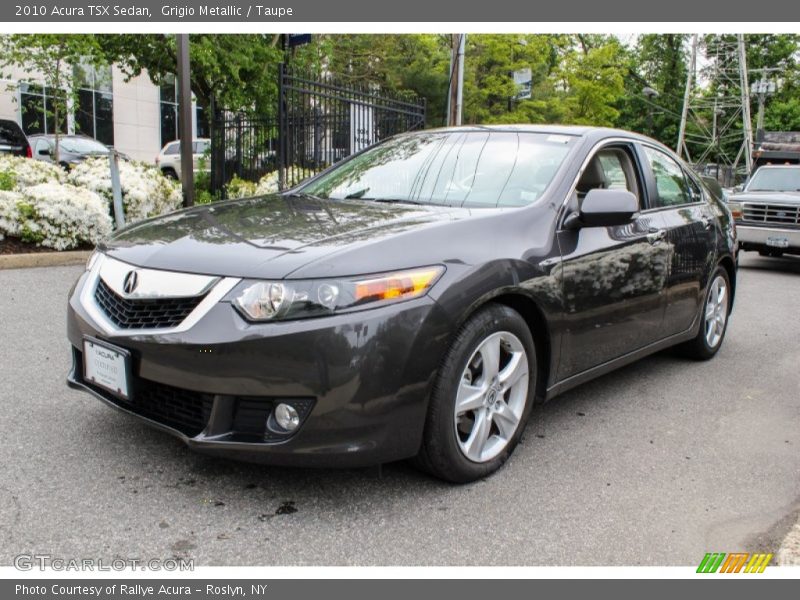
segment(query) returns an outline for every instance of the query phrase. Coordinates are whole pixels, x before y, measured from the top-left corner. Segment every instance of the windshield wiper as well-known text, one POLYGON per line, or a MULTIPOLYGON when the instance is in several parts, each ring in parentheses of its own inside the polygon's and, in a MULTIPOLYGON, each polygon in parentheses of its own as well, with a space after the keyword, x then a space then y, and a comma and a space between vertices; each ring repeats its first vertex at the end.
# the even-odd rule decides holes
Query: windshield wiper
POLYGON ((379 203, 404 204, 421 205, 426 204, 416 200, 406 199, 384 198, 361 198, 364 200, 379 203))
POLYGON ((362 199, 364 196, 371 188, 367 187, 360 190, 347 194, 343 199, 362 199))

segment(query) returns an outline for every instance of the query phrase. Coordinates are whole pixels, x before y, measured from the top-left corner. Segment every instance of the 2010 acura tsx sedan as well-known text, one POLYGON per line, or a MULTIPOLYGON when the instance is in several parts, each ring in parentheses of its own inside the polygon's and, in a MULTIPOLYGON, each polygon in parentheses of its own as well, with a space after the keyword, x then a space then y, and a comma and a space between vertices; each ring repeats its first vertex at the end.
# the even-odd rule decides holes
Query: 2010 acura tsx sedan
POLYGON ((676 345, 693 358, 710 359, 722 345, 736 283, 735 232, 730 213, 674 154, 653 140, 621 130, 536 126, 474 126, 402 134, 362 151, 286 193, 195 207, 132 225, 99 246, 70 295, 68 329, 74 361, 69 384, 178 437, 195 450, 270 464, 355 467, 409 458, 434 475, 458 483, 484 477, 502 465, 518 443, 533 404, 656 351, 676 345))

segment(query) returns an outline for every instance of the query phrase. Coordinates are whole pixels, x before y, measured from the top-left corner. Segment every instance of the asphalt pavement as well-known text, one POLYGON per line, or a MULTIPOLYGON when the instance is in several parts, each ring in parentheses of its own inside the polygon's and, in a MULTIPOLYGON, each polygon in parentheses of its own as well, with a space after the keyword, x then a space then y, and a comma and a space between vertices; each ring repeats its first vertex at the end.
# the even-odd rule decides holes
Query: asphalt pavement
POLYGON ((534 412, 520 447, 503 470, 488 479, 466 486, 452 486, 432 479, 403 463, 385 466, 381 478, 374 471, 300 470, 243 464, 192 454, 176 439, 147 427, 64 385, 71 355, 65 336, 65 298, 81 267, 0 270, 0 564, 11 564, 15 555, 37 553, 66 558, 193 558, 198 565, 697 565, 706 552, 774 551, 798 518, 800 493, 800 259, 766 259, 743 254, 735 308, 723 348, 711 362, 692 362, 665 351, 565 394, 534 412))

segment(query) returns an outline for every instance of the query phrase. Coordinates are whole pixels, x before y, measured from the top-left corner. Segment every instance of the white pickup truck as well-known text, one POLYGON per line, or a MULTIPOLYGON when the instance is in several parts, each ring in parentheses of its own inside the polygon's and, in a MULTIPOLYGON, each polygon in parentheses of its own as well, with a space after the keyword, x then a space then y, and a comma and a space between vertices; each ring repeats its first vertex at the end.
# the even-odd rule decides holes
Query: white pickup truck
POLYGON ((766 165, 757 169, 740 193, 733 194, 729 199, 728 205, 735 219, 740 251, 757 251, 764 256, 779 256, 783 254, 800 254, 800 165, 766 165))

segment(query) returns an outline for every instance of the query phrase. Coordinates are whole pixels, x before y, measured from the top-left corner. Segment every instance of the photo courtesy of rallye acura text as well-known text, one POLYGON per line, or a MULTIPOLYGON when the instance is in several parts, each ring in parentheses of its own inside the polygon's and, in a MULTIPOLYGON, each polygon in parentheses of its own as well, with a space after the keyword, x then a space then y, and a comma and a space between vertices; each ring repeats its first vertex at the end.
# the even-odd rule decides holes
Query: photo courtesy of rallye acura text
POLYGON ((736 280, 735 228, 729 212, 669 150, 646 137, 611 129, 539 126, 473 126, 403 134, 366 149, 283 194, 199 206, 131 225, 97 248, 69 299, 68 331, 74 362, 68 383, 181 438, 192 449, 230 458, 297 466, 356 467, 409 458, 434 475, 457 483, 483 477, 502 466, 518 442, 533 404, 655 351, 677 344, 687 356, 708 360, 720 349, 733 302, 736 280))

